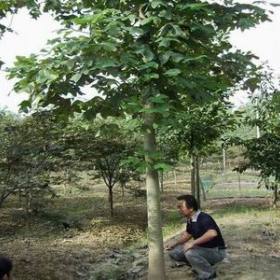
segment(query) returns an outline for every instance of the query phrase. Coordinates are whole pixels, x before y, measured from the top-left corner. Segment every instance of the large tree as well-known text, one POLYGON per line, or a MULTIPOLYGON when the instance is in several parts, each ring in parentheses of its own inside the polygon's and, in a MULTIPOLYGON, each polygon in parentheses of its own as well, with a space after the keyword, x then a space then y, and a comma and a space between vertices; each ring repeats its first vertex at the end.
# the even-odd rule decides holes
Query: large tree
POLYGON ((40 54, 27 57, 19 57, 9 77, 18 79, 14 90, 29 92, 29 100, 22 103, 23 107, 39 106, 46 109, 51 108, 58 113, 82 112, 86 117, 95 117, 97 113, 112 115, 130 114, 141 119, 145 154, 148 209, 149 251, 149 280, 165 279, 163 260, 163 247, 160 214, 158 174, 156 168, 155 124, 160 122, 166 117, 172 117, 170 108, 182 109, 181 104, 187 100, 204 102, 228 94, 228 90, 240 81, 244 81, 257 69, 251 61, 254 56, 233 49, 228 40, 229 31, 239 28, 243 30, 254 26, 258 23, 267 19, 267 14, 261 8, 245 4, 237 4, 230 1, 221 2, 220 4, 197 0, 185 1, 136 0, 132 1, 103 0, 91 1, 86 0, 74 1, 56 1, 45 1, 45 10, 51 10, 66 28, 60 32, 57 39, 51 41, 45 51, 40 54), (98 94, 84 102, 77 98, 84 94, 84 86, 92 87, 98 94))

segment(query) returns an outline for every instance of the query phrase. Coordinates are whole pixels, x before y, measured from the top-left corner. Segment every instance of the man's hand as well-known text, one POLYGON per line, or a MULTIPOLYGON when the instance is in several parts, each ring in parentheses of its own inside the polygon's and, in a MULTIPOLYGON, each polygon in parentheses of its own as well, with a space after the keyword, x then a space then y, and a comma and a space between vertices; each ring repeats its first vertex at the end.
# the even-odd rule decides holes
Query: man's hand
POLYGON ((183 247, 185 252, 193 248, 194 247, 194 243, 191 241, 186 243, 185 243, 183 247))
POLYGON ((164 246, 165 250, 170 250, 174 249, 174 246, 175 248, 177 244, 173 242, 172 244, 171 242, 169 243, 164 246))
POLYGON ((181 245, 186 244, 184 243, 191 239, 192 236, 188 233, 185 230, 181 235, 179 239, 177 240, 171 239, 173 240, 171 240, 164 246, 165 250, 170 250, 174 249, 177 245, 181 245))

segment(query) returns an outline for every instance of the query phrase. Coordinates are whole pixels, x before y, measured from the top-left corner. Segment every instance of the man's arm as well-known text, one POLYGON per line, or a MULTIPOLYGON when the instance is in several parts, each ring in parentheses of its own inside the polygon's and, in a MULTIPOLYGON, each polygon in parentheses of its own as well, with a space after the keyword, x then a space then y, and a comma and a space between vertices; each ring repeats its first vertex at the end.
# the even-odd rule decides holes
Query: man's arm
POLYGON ((173 242, 170 244, 169 244, 165 247, 167 250, 171 250, 172 249, 178 245, 184 244, 185 243, 191 239, 192 237, 188 232, 184 231, 181 235, 179 239, 178 240, 173 242))
POLYGON ((217 236, 218 234, 216 230, 212 229, 211 229, 206 232, 200 237, 195 240, 191 241, 193 242, 186 243, 184 247, 185 251, 186 251, 194 247, 194 246, 203 244, 211 240, 217 236))

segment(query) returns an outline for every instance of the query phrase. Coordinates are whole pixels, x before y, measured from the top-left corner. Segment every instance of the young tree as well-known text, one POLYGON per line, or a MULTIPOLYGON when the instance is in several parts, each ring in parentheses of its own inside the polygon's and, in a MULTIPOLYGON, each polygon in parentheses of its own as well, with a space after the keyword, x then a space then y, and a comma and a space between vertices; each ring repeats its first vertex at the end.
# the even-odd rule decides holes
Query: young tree
POLYGON ((175 115, 176 122, 172 119, 166 129, 166 135, 172 135, 177 141, 177 148, 180 149, 184 156, 190 157, 192 169, 191 172, 191 187, 192 193, 196 198, 200 205, 200 182, 199 167, 201 158, 211 152, 211 149, 214 142, 218 141, 225 131, 233 127, 235 121, 229 105, 222 100, 218 101, 212 102, 205 105, 191 104, 187 106, 184 112, 177 112, 175 115))
POLYGON ((163 193, 164 191, 163 180, 164 173, 165 171, 169 171, 171 167, 175 167, 177 162, 179 161, 179 157, 181 149, 180 148, 180 144, 178 141, 178 139, 169 128, 168 126, 164 127, 163 126, 158 129, 157 134, 158 147, 159 151, 159 155, 161 163, 157 164, 159 171, 161 192, 163 193))
POLYGON ((149 246, 149 280, 165 279, 163 260, 163 247, 160 214, 158 173, 155 167, 157 163, 155 155, 156 149, 154 125, 169 115, 171 106, 180 111, 183 100, 205 101, 227 94, 228 89, 242 80, 246 80, 256 68, 251 61, 252 55, 233 50, 228 40, 228 33, 236 28, 247 29, 268 18, 264 10, 255 6, 244 4, 235 4, 228 0, 220 4, 194 0, 189 2, 183 1, 138 0, 130 1, 105 0, 89 1, 58 1, 46 1, 45 9, 52 11, 65 27, 59 38, 51 41, 49 47, 42 56, 33 55, 29 58, 19 57, 9 77, 19 79, 15 86, 15 90, 29 92, 30 100, 23 103, 23 107, 29 107, 35 104, 46 109, 50 106, 59 113, 81 112, 87 117, 93 117, 100 112, 103 116, 126 113, 141 118, 145 152, 148 212, 149 246), (86 84, 92 86, 99 94, 84 102, 76 98, 83 94, 83 88, 86 84))
POLYGON ((12 146, 12 138, 10 137, 10 133, 18 123, 18 119, 14 116, 5 111, 1 111, 0 116, 0 135, 1 139, 0 156, 1 159, 0 164, 0 176, 1 180, 0 187, 0 208, 3 203, 9 196, 17 191, 17 190, 13 184, 9 184, 11 174, 10 172, 11 168, 10 164, 7 164, 7 156, 12 146))
POLYGON ((108 188, 108 199, 110 207, 110 213, 113 217, 113 188, 118 183, 126 183, 131 179, 136 177, 136 171, 132 168, 128 169, 128 165, 123 162, 133 155, 138 144, 132 136, 126 133, 123 122, 117 120, 97 118, 93 123, 76 118, 65 128, 63 138, 61 143, 64 148, 64 152, 60 155, 63 159, 64 167, 68 169, 69 167, 73 170, 93 171, 95 176, 101 177, 108 188))
POLYGON ((2 190, 1 199, 1 203, 11 194, 18 193, 20 197, 25 203, 25 208, 28 212, 32 211, 36 211, 45 206, 45 198, 56 195, 50 185, 50 172, 56 169, 54 158, 56 152, 55 141, 60 131, 59 127, 52 122, 49 114, 41 113, 22 119, 15 119, 10 122, 6 122, 4 127, 2 123, 1 138, 4 139, 1 146, 1 166, 0 166, 2 190))
POLYGON ((264 70, 260 72, 261 82, 255 82, 252 86, 253 90, 259 92, 258 96, 254 95, 253 98, 258 98, 258 102, 253 102, 253 106, 249 109, 253 110, 253 114, 250 114, 245 120, 247 124, 256 127, 256 125, 260 128, 261 134, 260 136, 249 139, 237 139, 238 143, 245 146, 245 151, 243 155, 246 161, 236 168, 237 171, 242 172, 249 168, 251 168, 260 171, 260 176, 261 178, 259 186, 263 183, 267 189, 272 190, 274 195, 273 204, 276 205, 279 200, 280 168, 279 161, 280 145, 279 147, 280 117, 279 109, 280 107, 280 92, 274 76, 272 72, 268 70, 264 70), (254 111, 259 111, 259 118, 256 118, 254 111))

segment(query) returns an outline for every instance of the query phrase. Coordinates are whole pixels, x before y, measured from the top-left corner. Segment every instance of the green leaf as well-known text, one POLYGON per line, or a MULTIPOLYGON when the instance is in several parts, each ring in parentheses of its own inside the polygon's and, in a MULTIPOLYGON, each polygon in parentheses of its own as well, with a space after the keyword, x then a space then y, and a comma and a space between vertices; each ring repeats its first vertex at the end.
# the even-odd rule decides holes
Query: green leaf
POLYGON ((117 50, 117 44, 113 42, 103 42, 98 45, 104 49, 104 50, 108 51, 113 52, 117 50))
POLYGON ((190 10, 194 12, 204 9, 210 4, 207 3, 192 3, 188 4, 185 4, 181 5, 181 9, 186 10, 190 10))
POLYGON ((184 60, 185 56, 185 55, 178 53, 173 53, 172 56, 172 60, 176 63, 178 63, 184 60))
POLYGON ((164 72, 164 75, 170 77, 174 77, 180 74, 181 72, 181 70, 176 68, 172 68, 174 69, 169 69, 168 71, 164 72))
POLYGON ((189 63, 187 62, 191 62, 203 60, 207 58, 207 56, 205 55, 200 55, 202 56, 192 57, 188 57, 184 59, 184 62, 189 63))
POLYGON ((168 51, 166 52, 165 52, 160 56, 160 60, 162 65, 166 64, 169 60, 172 54, 172 52, 168 51))
POLYGON ((26 100, 22 101, 19 105, 21 109, 21 111, 25 112, 23 113, 28 113, 28 112, 31 107, 31 101, 29 100, 26 100))
POLYGON ((82 75, 82 73, 78 73, 74 74, 71 78, 71 80, 75 82, 76 83, 81 79, 82 75))
POLYGON ((155 1, 151 1, 151 6, 153 9, 157 8, 161 6, 165 6, 166 8, 167 4, 163 1, 155 0, 157 1, 153 0, 155 1))
POLYGON ((158 69, 158 65, 159 66, 156 62, 152 61, 150 62, 149 62, 145 64, 139 66, 139 70, 143 70, 151 68, 152 69, 158 69))
POLYGON ((103 69, 107 68, 114 67, 118 66, 118 64, 115 59, 105 58, 98 58, 95 64, 95 68, 99 69, 103 69))
POLYGON ((47 82, 49 83, 58 78, 58 75, 55 73, 46 69, 43 69, 39 71, 37 76, 37 80, 39 83, 43 83, 47 82))
POLYGON ((139 48, 135 50, 136 53, 142 55, 143 59, 144 62, 147 63, 154 60, 155 56, 153 52, 151 51, 150 47, 145 45, 142 45, 138 47, 139 48))
POLYGON ((148 99, 149 101, 149 102, 153 103, 162 104, 166 104, 168 98, 167 97, 167 96, 160 94, 155 95, 157 96, 153 96, 148 99))
POLYGON ((156 42, 159 42, 159 47, 165 48, 169 48, 172 42, 175 43, 181 44, 181 41, 175 38, 169 37, 162 37, 158 39, 157 38, 156 42))
POLYGON ((158 79, 159 79, 159 74, 155 73, 149 73, 144 75, 143 76, 143 81, 147 82, 151 80, 158 79))
POLYGON ((168 164, 164 163, 158 163, 154 165, 154 168, 157 170, 166 171, 170 171, 172 168, 172 166, 168 164))

